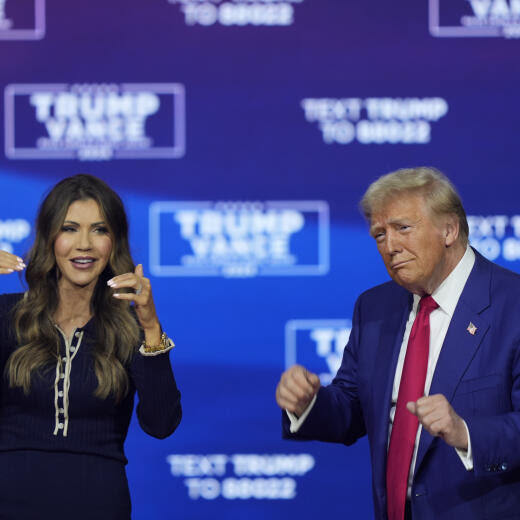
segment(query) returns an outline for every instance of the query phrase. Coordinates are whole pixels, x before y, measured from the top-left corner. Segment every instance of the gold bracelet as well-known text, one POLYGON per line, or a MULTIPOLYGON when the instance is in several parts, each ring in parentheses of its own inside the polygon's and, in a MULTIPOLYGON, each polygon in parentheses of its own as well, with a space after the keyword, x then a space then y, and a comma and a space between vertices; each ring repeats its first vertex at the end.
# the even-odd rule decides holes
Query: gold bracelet
POLYGON ((175 346, 172 340, 168 338, 168 336, 163 332, 161 336, 160 344, 152 346, 147 345, 144 341, 142 345, 144 352, 148 354, 157 352, 171 348, 175 346))

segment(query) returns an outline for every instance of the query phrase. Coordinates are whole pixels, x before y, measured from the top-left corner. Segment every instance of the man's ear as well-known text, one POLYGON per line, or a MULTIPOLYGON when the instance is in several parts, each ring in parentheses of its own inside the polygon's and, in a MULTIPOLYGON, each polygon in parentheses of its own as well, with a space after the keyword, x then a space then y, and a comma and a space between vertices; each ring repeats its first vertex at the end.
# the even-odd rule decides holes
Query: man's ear
POLYGON ((447 215, 445 218, 445 224, 444 228, 445 238, 445 246, 449 247, 455 243, 459 239, 459 234, 460 226, 458 218, 454 215, 447 215))

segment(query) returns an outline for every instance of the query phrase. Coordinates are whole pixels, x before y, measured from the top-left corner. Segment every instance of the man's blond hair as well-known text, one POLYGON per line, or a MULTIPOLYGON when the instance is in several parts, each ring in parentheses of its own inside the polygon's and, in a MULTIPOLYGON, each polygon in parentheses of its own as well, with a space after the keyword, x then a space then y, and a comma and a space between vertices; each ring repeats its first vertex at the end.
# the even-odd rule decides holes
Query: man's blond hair
POLYGON ((390 199, 405 193, 416 193, 421 195, 433 216, 440 216, 450 214, 456 216, 459 222, 459 240, 466 245, 468 241, 469 230, 465 211, 461 199, 453 185, 443 173, 433 167, 416 167, 400 169, 382 176, 370 185, 360 202, 360 207, 366 219, 370 222, 371 216, 379 210, 390 199))

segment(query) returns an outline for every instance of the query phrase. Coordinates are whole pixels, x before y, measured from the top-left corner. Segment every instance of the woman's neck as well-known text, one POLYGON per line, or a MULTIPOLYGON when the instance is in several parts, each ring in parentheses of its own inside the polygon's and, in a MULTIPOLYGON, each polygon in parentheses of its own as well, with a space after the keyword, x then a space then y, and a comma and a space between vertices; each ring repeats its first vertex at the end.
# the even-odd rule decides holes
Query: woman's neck
POLYGON ((55 322, 65 334, 69 337, 76 328, 84 326, 92 316, 91 303, 94 287, 87 286, 85 287, 65 287, 60 284, 58 288, 59 296, 59 303, 53 317, 55 322))

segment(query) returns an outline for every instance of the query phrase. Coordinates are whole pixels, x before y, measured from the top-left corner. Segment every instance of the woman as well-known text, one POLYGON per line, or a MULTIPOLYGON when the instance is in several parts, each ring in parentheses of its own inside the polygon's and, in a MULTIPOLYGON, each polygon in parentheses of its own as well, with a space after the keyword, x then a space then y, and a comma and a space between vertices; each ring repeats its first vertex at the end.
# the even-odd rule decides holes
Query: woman
POLYGON ((3 370, 0 392, 0 519, 72 519, 129 520, 130 502, 124 466, 126 462, 123 446, 132 412, 135 391, 138 395, 137 417, 143 430, 154 437, 163 438, 173 433, 181 419, 180 397, 170 365, 168 351, 175 345, 162 331, 155 309, 149 280, 144 277, 141 265, 134 266, 129 250, 127 220, 121 199, 104 182, 90 175, 78 175, 61 180, 50 192, 41 205, 37 219, 35 242, 27 257, 27 267, 20 257, 0 251, 0 275, 26 270, 27 293, 0 295, 0 366, 3 370))

